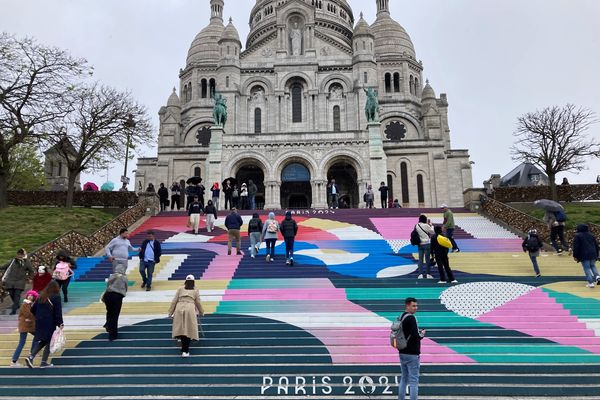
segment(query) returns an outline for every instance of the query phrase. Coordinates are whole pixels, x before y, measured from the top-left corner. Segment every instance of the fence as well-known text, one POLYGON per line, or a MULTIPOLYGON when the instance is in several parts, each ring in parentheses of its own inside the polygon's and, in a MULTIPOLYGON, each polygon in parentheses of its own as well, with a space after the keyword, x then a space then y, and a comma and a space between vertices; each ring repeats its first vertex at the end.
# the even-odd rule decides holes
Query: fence
MULTIPOLYGON (((549 186, 533 186, 529 187, 502 187, 494 188, 493 192, 488 195, 492 198, 503 203, 522 202, 532 202, 536 200, 547 198, 551 199, 551 192, 549 186)), ((600 184, 589 184, 587 185, 561 185, 557 186, 557 190, 559 201, 567 202, 574 201, 579 201, 600 200, 600 184)))
MULTIPOLYGON (((97 207, 120 208, 127 208, 135 206, 138 202, 138 195, 134 192, 94 192, 78 191, 74 193, 73 205, 77 207, 97 207)), ((18 206, 49 206, 64 207, 66 203, 67 192, 55 191, 8 191, 8 204, 18 206)))

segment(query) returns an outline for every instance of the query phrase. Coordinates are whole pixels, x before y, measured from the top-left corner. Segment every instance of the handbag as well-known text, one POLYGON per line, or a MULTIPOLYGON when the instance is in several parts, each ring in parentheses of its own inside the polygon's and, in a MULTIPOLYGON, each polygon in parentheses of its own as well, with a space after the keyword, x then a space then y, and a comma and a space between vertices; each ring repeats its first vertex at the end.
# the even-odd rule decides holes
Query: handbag
POLYGON ((63 328, 59 328, 54 331, 54 332, 51 339, 50 346, 50 352, 54 354, 55 353, 60 351, 63 350, 66 344, 66 338, 64 334, 64 330, 63 328))

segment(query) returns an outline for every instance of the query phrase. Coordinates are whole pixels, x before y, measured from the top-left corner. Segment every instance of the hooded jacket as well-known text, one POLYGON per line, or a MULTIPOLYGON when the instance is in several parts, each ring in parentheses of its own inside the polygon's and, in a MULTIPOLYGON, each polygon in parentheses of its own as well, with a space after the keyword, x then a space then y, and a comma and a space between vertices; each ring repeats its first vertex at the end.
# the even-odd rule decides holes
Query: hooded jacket
POLYGON ((599 253, 599 245, 597 240, 589 231, 588 225, 582 224, 577 226, 577 232, 574 238, 572 247, 573 249, 573 256, 576 260, 581 261, 595 260, 598 259, 599 253))
POLYGON ((280 225, 280 230, 284 238, 293 238, 296 236, 298 229, 297 222, 292 219, 291 214, 290 212, 287 212, 285 218, 280 225))

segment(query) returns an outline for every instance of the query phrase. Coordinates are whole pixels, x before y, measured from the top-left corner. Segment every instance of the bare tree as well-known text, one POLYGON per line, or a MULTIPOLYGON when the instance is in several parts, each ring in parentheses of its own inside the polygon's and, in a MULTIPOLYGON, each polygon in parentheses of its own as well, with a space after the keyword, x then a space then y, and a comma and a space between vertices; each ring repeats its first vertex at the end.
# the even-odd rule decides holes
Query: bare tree
POLYGON ((587 138, 586 131, 597 122, 595 113, 588 109, 569 104, 563 107, 555 106, 521 116, 518 120, 517 129, 515 133, 516 141, 511 150, 514 160, 531 163, 540 167, 548 175, 552 197, 554 201, 558 199, 556 184, 556 177, 558 173, 570 171, 580 171, 585 169, 587 161, 590 157, 600 157, 600 143, 596 138, 587 138))
POLYGON ((0 33, 0 209, 7 207, 7 184, 11 161, 10 156, 12 148, 27 141, 44 139, 45 126, 65 116, 71 105, 69 98, 74 84, 79 78, 92 71, 88 66, 86 60, 73 57, 64 50, 39 44, 30 38, 18 39, 6 33, 0 33))
POLYGON ((54 144, 61 155, 67 160, 68 178, 68 190, 66 208, 72 207, 74 188, 77 175, 84 171, 103 169, 108 162, 124 160, 127 146, 134 149, 139 144, 146 144, 153 140, 153 129, 146 108, 136 102, 128 92, 121 92, 113 88, 96 84, 78 87, 74 92, 75 100, 73 110, 67 114, 63 120, 55 122, 53 128, 49 134, 49 140, 54 144))

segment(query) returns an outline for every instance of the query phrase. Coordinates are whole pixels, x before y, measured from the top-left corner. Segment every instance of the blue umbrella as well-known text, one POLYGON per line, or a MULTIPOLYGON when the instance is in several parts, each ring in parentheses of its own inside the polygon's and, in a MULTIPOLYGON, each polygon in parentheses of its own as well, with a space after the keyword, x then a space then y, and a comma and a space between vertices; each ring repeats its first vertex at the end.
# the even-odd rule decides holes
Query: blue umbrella
POLYGON ((103 192, 110 192, 114 190, 115 186, 113 182, 108 181, 102 185, 101 190, 103 192))

